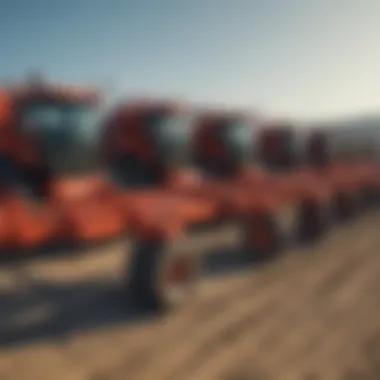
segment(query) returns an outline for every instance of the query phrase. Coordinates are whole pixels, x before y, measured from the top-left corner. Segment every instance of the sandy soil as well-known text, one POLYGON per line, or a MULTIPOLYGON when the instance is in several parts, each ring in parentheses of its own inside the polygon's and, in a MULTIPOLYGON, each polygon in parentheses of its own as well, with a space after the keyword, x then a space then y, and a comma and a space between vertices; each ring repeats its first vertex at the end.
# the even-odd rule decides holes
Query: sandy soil
POLYGON ((119 243, 88 255, 50 260, 37 260, 22 264, 10 264, 0 269, 0 380, 64 380, 215 380, 319 380, 380 379, 380 236, 378 232, 380 213, 363 217, 352 225, 338 228, 314 247, 307 249, 300 248, 286 252, 273 263, 248 268, 236 257, 222 253, 207 260, 208 274, 202 282, 199 296, 177 312, 160 318, 144 315, 133 307, 127 296, 120 288, 125 262, 123 245, 119 243))

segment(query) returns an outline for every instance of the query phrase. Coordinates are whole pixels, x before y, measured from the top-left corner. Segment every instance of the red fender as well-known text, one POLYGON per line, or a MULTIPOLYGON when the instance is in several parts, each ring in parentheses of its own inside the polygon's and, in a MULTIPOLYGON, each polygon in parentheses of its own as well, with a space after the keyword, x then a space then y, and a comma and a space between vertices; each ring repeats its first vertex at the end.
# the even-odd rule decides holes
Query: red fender
POLYGON ((45 243, 53 242, 58 239, 63 223, 62 216, 57 208, 50 204, 34 204, 25 199, 13 197, 6 206, 8 209, 8 222, 12 232, 12 241, 13 245, 19 248, 34 248, 45 243))

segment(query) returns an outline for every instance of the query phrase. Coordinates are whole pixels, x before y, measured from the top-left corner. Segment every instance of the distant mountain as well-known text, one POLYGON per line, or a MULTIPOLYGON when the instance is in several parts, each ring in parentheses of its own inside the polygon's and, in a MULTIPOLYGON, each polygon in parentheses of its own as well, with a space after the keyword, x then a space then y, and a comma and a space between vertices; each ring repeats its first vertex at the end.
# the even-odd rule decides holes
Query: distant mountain
POLYGON ((367 115, 356 115, 340 118, 316 120, 310 124, 315 125, 319 127, 326 128, 336 128, 345 130, 350 131, 368 131, 369 133, 378 131, 380 135, 380 114, 369 114, 367 115))
POLYGON ((372 129, 379 129, 380 131, 380 114, 376 115, 371 115, 357 116, 349 118, 345 118, 337 123, 348 128, 372 129))
POLYGON ((371 141, 375 143, 379 148, 380 144, 380 115, 361 115, 345 118, 333 123, 333 125, 339 129, 338 135, 345 136, 352 141, 360 141, 367 142, 371 141))

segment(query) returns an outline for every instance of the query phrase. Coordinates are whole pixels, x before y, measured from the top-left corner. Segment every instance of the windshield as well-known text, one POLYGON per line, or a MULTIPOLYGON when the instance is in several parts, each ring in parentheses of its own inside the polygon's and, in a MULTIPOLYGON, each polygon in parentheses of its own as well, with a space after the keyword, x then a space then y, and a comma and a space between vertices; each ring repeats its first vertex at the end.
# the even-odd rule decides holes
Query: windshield
POLYGON ((306 141, 306 135, 300 131, 288 130, 277 130, 273 136, 275 150, 276 154, 280 154, 282 158, 286 157, 291 158, 291 157, 296 158, 300 157, 304 154, 306 141))
POLYGON ((31 132, 36 135, 41 145, 41 149, 48 163, 53 171, 71 171, 80 170, 86 167, 91 166, 95 163, 96 139, 98 128, 98 113, 97 108, 92 105, 80 104, 50 103, 47 102, 30 104, 22 109, 22 127, 24 131, 31 132))
POLYGON ((190 153, 191 132, 194 124, 194 118, 187 114, 158 113, 160 114, 149 115, 148 122, 148 127, 151 135, 155 142, 160 154, 161 158, 168 163, 176 164, 179 163, 183 163, 189 159, 190 153))
POLYGON ((288 154, 293 154, 293 153, 297 152, 297 148, 299 148, 297 138, 296 140, 295 134, 290 131, 284 131, 282 132, 281 132, 279 137, 280 143, 284 151, 288 154))
POLYGON ((222 139, 223 135, 226 140, 227 148, 230 150, 234 157, 238 158, 240 160, 246 160, 251 159, 257 142, 257 134, 255 133, 253 125, 250 122, 243 119, 236 119, 227 121, 222 129, 222 139))
POLYGON ((190 133, 193 125, 192 123, 192 119, 187 116, 181 115, 168 115, 167 117, 163 117, 160 121, 158 125, 158 132, 162 139, 173 142, 177 143, 186 144, 189 142, 190 133))
POLYGON ((235 143, 243 145, 248 145, 253 146, 255 143, 255 135, 253 132, 253 126, 248 123, 244 121, 237 120, 237 121, 231 123, 231 128, 229 128, 228 133, 229 136, 231 140, 235 143))

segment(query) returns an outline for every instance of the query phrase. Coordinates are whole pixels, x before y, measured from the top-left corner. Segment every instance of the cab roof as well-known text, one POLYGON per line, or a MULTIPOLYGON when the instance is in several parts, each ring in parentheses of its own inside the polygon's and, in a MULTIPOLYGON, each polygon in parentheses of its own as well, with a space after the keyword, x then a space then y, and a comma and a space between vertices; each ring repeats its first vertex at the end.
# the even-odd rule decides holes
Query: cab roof
POLYGON ((19 84, 2 85, 2 92, 13 100, 20 101, 24 101, 42 99, 48 99, 62 101, 85 103, 98 103, 101 97, 100 92, 94 88, 84 86, 68 85, 44 83, 23 83, 19 84))

